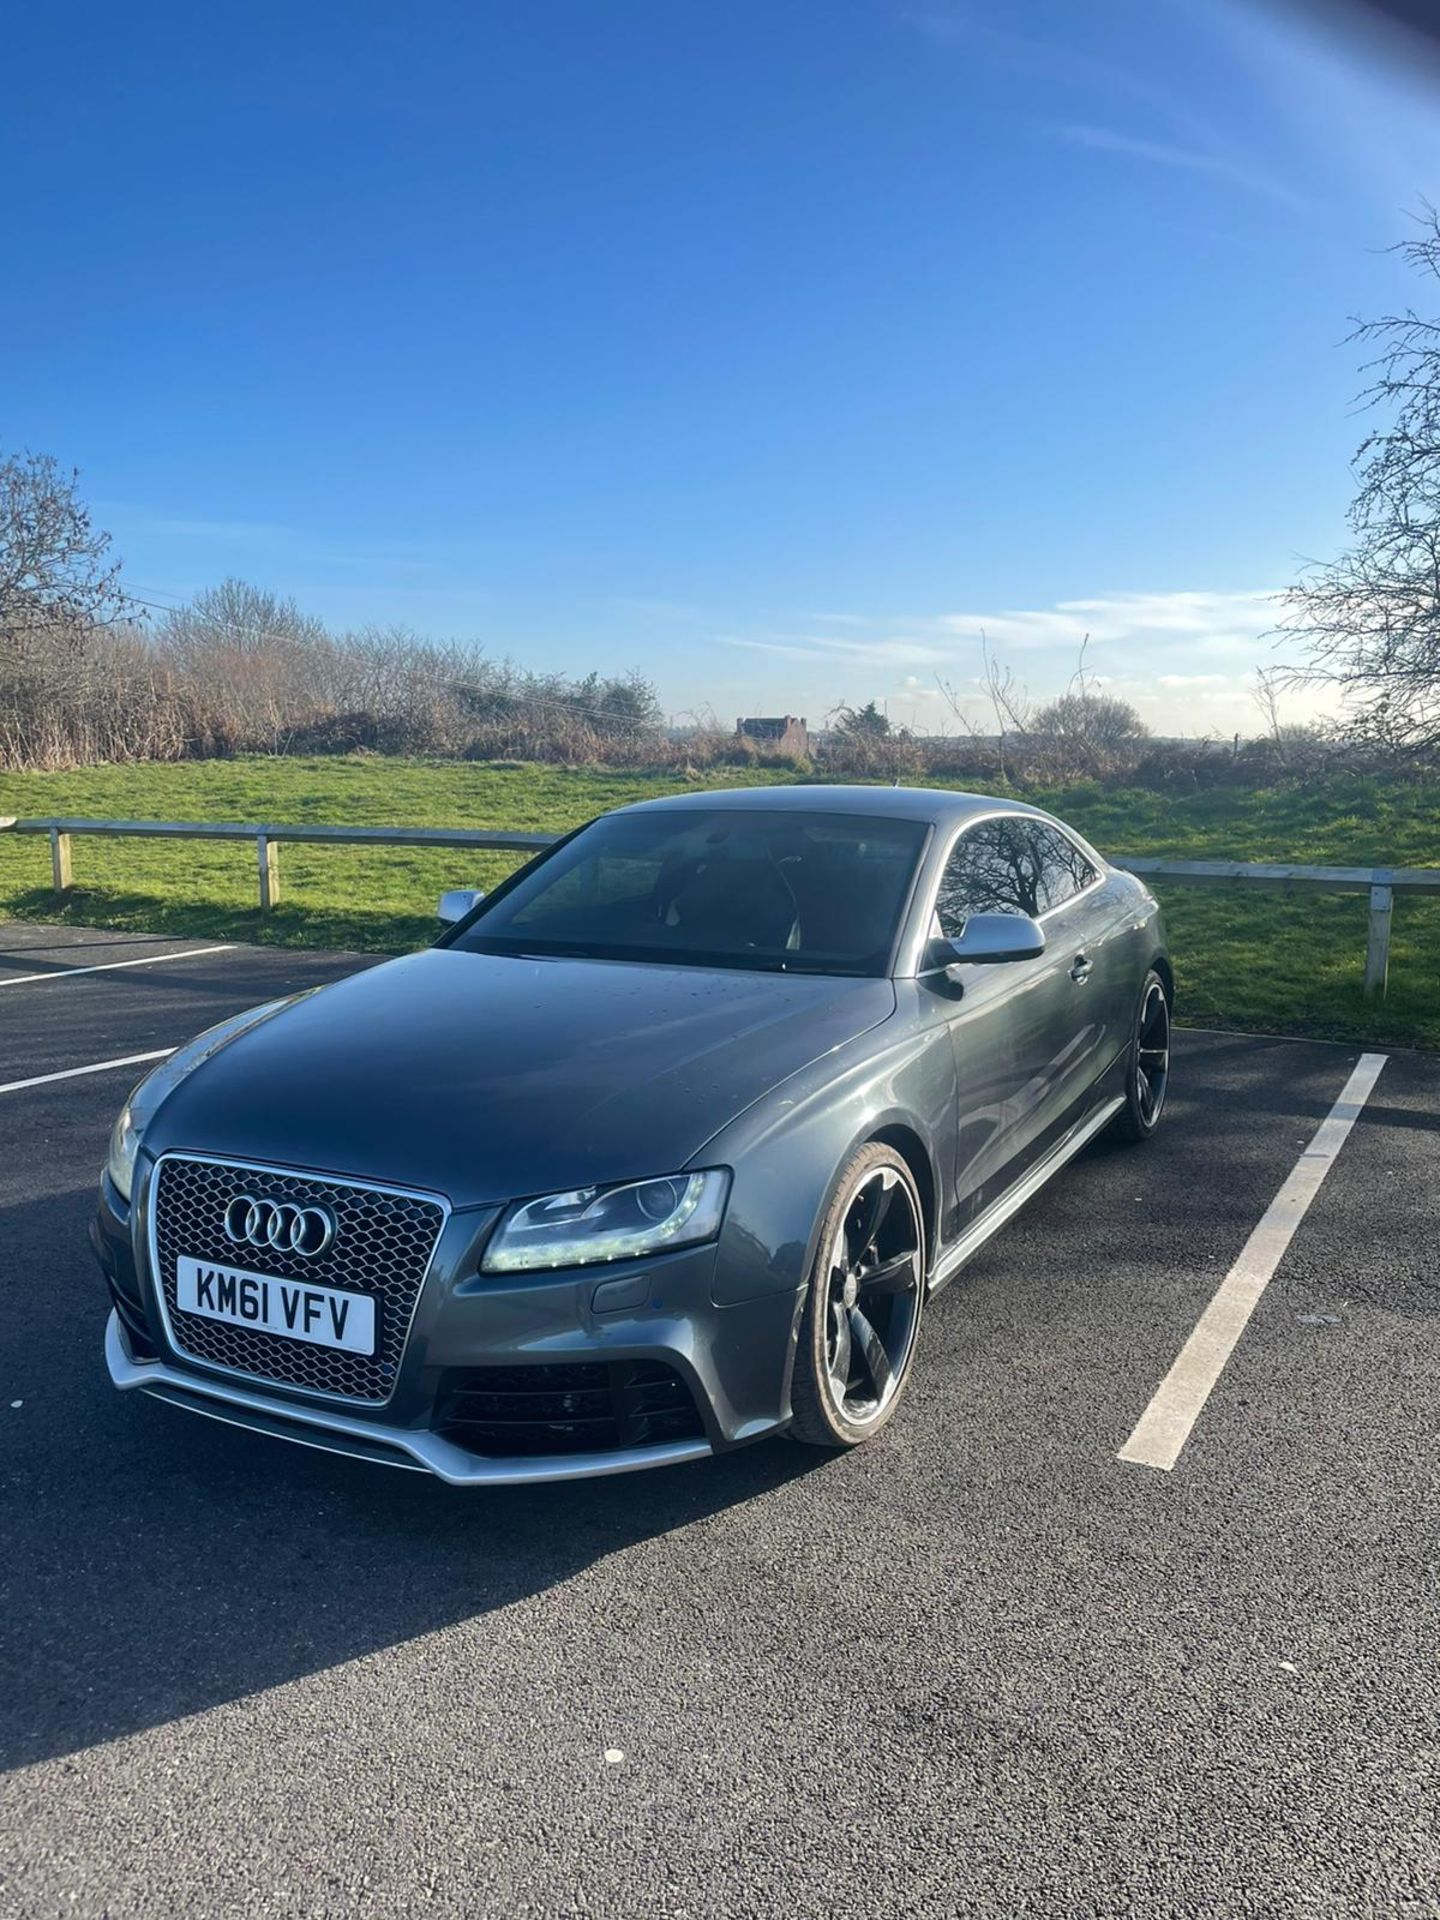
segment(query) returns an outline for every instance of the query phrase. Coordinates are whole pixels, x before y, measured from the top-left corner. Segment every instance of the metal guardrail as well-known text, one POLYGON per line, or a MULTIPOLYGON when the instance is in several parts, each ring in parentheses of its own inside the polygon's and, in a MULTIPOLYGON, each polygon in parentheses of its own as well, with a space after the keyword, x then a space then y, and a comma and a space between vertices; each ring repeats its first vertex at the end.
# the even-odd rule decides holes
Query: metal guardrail
POLYGON ((280 842, 439 847, 536 852, 553 844, 560 836, 547 833, 493 832, 485 830, 355 826, 101 820, 64 817, 28 819, 0 816, 0 830, 26 835, 47 835, 50 840, 53 890, 61 896, 73 887, 72 837, 79 835, 244 840, 256 843, 260 908, 270 910, 281 899, 278 850, 280 842))
MULTIPOLYGON (((272 909, 280 899, 279 846, 282 842, 431 847, 533 853, 556 843, 557 834, 401 827, 102 820, 65 817, 26 819, 0 815, 0 831, 49 837, 53 888, 61 896, 73 887, 72 838, 79 835, 241 840, 255 843, 261 909, 272 909)), ((1111 864, 1144 878, 1184 885, 1252 884, 1318 892, 1361 892, 1369 894, 1369 918, 1364 980, 1367 999, 1382 996, 1386 992, 1394 895, 1405 892, 1440 894, 1440 870, 1397 868, 1339 868, 1176 860, 1161 856, 1113 860, 1111 864)))
POLYGON ((1317 892, 1365 892, 1370 895, 1364 989, 1367 1000, 1386 995, 1394 898, 1396 892, 1440 893, 1440 870, 1396 868, 1360 869, 1174 860, 1163 857, 1115 859, 1111 864, 1144 878, 1190 885, 1223 885, 1241 882, 1317 892))

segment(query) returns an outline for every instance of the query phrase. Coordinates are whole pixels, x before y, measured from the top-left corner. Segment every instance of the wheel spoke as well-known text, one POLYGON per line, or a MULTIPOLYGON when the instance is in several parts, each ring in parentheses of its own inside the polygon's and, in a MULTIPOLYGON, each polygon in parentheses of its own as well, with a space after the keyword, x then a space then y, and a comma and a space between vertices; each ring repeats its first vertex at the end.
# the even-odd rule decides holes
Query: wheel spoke
POLYGON ((868 1294, 901 1293, 910 1291, 918 1282, 918 1254, 915 1249, 885 1260, 860 1278, 860 1291, 868 1294))
POLYGON ((827 1357, 828 1369, 837 1404, 843 1406, 848 1392, 849 1378, 852 1362, 852 1335, 848 1315, 838 1299, 831 1307, 831 1351, 827 1357))
POLYGON ((854 1346, 859 1348, 861 1357, 872 1383, 877 1403, 884 1401, 892 1381, 892 1372, 888 1356, 875 1328, 857 1306, 849 1309, 848 1315, 849 1329, 854 1346))
POLYGON ((846 1237, 852 1263, 858 1263, 873 1244, 889 1212, 898 1182, 883 1180, 884 1171, 869 1183, 861 1197, 863 1209, 854 1223, 853 1235, 848 1222, 846 1237))

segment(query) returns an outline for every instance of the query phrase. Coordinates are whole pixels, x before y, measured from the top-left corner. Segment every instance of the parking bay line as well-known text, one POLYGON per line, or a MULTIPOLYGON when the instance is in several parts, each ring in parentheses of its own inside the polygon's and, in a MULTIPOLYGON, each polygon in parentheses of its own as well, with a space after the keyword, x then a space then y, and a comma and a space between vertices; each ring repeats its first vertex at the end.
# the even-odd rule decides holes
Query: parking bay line
POLYGON ((1299 1225, 1346 1140, 1388 1058, 1384 1053, 1363 1053, 1343 1089, 1213 1297, 1117 1458, 1121 1461, 1167 1471, 1173 1468, 1225 1365, 1299 1225))
POLYGON ((0 1095, 59 1081, 168 1058, 175 1048, 167 1048, 128 1056, 119 1057, 96 1063, 0 1084, 0 1095))
POLYGON ((86 966, 65 968, 0 978, 0 988, 43 982, 99 972, 139 966, 160 964, 234 950, 234 942, 184 951, 86 966))

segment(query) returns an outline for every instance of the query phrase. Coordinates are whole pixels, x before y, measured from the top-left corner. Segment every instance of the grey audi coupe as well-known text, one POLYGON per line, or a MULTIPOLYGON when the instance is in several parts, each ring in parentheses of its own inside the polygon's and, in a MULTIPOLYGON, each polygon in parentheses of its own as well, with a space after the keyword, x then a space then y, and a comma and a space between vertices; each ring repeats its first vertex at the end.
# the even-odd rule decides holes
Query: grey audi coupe
POLYGON ((1166 1103, 1173 978, 1156 901, 1058 820, 1022 804, 936 790, 799 786, 680 795, 611 812, 549 848, 489 894, 447 895, 435 946, 222 1022, 175 1053, 137 1087, 114 1127, 93 1239, 112 1294, 105 1349, 112 1381, 224 1422, 467 1485, 598 1475, 693 1459, 781 1431, 822 1447, 847 1448, 874 1436, 896 1412, 913 1365, 928 1300, 987 1238, 1102 1129, 1144 1142, 1166 1103))

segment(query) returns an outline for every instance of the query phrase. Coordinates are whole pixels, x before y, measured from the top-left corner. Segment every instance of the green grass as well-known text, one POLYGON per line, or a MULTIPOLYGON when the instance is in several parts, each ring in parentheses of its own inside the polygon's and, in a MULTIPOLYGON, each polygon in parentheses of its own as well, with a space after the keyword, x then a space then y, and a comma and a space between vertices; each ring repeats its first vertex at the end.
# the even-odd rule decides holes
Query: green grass
MULTIPOLYGON (((51 893, 48 840, 0 834, 0 916, 281 944, 396 951, 426 943, 436 935, 435 902, 446 886, 492 886, 524 859, 522 854, 471 854, 451 849, 280 846, 281 906, 267 914, 258 911, 254 843, 75 838, 75 895, 62 907, 51 893)), ((306 759, 263 758, 97 767, 59 774, 0 774, 0 815, 434 826, 562 832, 616 805, 686 789, 684 778, 668 775, 527 765, 432 762, 366 756, 306 759)), ((738 771, 703 784, 760 785, 777 775, 738 771)))
MULTIPOLYGON (((281 847, 282 904, 267 916, 257 910, 254 848, 246 842, 75 840, 76 893, 63 905, 50 892, 47 842, 0 834, 0 916, 260 942, 396 951, 423 943, 434 935, 433 901, 446 885, 494 885, 519 856, 470 856, 451 850, 281 847)), ((0 774, 0 814, 463 826, 559 831, 627 801, 703 786, 770 784, 786 774, 726 770, 694 783, 674 774, 359 758, 261 759, 92 768, 63 774, 0 774)), ((1396 907, 1389 997, 1369 1008, 1360 995, 1367 917, 1365 896, 1161 887, 1180 979, 1182 1018, 1188 1023, 1440 1047, 1440 903, 1401 897, 1396 907)), ((1351 865, 1440 866, 1440 811, 1430 788, 1356 779, 1315 790, 1222 791, 1183 797, 1081 786, 1039 797, 1111 854, 1351 865)))

